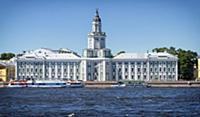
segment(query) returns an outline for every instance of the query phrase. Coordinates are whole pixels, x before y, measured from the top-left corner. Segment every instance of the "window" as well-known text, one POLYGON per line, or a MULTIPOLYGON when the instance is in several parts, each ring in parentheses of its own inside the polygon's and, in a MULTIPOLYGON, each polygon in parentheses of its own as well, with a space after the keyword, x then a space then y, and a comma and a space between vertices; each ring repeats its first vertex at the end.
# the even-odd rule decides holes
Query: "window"
POLYGON ((40 69, 40 73, 42 73, 42 69, 40 69))
POLYGON ((150 68, 150 72, 154 71, 152 70, 154 69, 150 68))
POLYGON ((146 75, 144 75, 144 80, 146 80, 146 75))
POLYGON ((131 68, 131 71, 134 72, 134 68, 131 68))
POLYGON ((120 76, 119 74, 119 80, 123 79, 122 78, 121 74, 120 76))
POLYGON ((143 72, 146 72, 146 68, 143 68, 143 72))
POLYGON ((125 75, 125 79, 128 79, 128 75, 125 75))
POLYGON ((138 72, 140 72, 140 68, 138 68, 138 72))
POLYGON ((125 68, 125 72, 129 71, 127 70, 129 69, 125 68))
POLYGON ((140 80, 140 75, 138 75, 138 80, 140 80))
POLYGON ((113 75, 112 79, 115 80, 115 75, 113 75))

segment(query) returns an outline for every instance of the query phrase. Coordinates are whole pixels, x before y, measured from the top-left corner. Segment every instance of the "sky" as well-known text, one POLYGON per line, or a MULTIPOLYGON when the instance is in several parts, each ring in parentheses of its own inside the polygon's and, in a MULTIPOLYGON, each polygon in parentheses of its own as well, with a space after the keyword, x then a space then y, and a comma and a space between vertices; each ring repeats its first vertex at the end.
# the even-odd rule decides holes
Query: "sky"
POLYGON ((159 47, 172 47, 195 51, 200 55, 200 0, 0 0, 0 53, 7 52, 20 53, 25 50, 34 50, 42 47, 54 49, 67 48, 72 50, 82 55, 83 48, 87 48, 87 36, 92 27, 92 20, 95 14, 96 7, 98 8, 102 23, 102 30, 107 33, 106 43, 106 47, 111 49, 113 54, 115 54, 120 51, 139 53, 143 53, 159 47))

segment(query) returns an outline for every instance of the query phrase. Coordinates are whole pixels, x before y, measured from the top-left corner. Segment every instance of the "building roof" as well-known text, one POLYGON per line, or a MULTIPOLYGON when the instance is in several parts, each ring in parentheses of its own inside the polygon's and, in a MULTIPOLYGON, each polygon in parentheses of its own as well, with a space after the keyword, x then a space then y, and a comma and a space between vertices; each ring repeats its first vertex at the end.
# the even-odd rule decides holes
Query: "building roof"
POLYGON ((164 52, 161 52, 157 53, 122 53, 117 55, 112 59, 149 59, 147 58, 152 59, 170 59, 168 58, 173 59, 179 59, 177 57, 168 53, 164 52))
POLYGON ((33 51, 28 51, 23 54, 23 55, 18 57, 18 59, 25 59, 30 60, 35 59, 39 60, 42 59, 40 60, 45 59, 54 59, 52 60, 59 59, 78 59, 81 57, 78 54, 68 49, 62 49, 64 48, 57 50, 52 50, 48 48, 40 48, 38 49, 37 49, 33 51))
POLYGON ((5 67, 14 66, 14 63, 12 62, 4 62, 0 61, 0 68, 5 67))
POLYGON ((178 57, 173 55, 166 52, 160 52, 156 53, 149 53, 149 58, 155 58, 159 59, 157 58, 162 59, 170 59, 168 58, 173 59, 178 59, 178 57))
POLYGON ((120 54, 115 56, 114 59, 147 59, 147 54, 145 53, 122 53, 120 54))

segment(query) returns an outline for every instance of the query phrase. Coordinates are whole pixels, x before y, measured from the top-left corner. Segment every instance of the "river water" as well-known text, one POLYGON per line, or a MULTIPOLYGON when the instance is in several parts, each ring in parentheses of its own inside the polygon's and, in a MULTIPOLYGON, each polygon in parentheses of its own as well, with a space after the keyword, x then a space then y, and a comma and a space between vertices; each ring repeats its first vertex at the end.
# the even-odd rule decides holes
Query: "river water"
POLYGON ((133 117, 142 116, 155 117, 159 116, 161 117, 176 116, 180 117, 185 116, 200 116, 200 88, 140 88, 127 87, 123 88, 107 88, 103 89, 99 88, 39 88, 0 88, 0 116, 7 117, 15 116, 19 117, 30 116, 37 116, 60 117, 66 117, 70 116, 79 117, 97 117, 95 116, 104 117, 133 117))

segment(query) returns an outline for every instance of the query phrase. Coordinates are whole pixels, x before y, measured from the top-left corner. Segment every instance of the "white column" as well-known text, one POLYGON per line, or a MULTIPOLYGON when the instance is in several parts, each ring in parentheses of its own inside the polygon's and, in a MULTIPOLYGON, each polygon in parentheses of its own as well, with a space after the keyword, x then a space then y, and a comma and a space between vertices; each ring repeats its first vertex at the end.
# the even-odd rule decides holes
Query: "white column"
POLYGON ((118 63, 116 61, 115 65, 116 63, 115 73, 116 71, 116 78, 115 78, 117 82, 119 80, 118 75, 118 63))
POLYGON ((150 74, 149 70, 150 72, 149 61, 147 61, 147 68, 146 66, 147 74, 147 81, 151 80, 150 79, 150 74))
POLYGON ((73 72, 74 70, 73 75, 73 79, 76 80, 76 62, 74 62, 73 67, 73 72))
POLYGON ((176 61, 176 66, 175 71, 176 69, 175 74, 176 72, 175 76, 176 74, 175 78, 177 79, 174 80, 178 80, 178 61, 176 61))
POLYGON ((141 72, 140 77, 141 80, 144 80, 143 76, 144 75, 143 68, 144 63, 143 65, 144 61, 142 61, 141 64, 141 69, 140 67, 141 72))
POLYGON ((22 79, 25 80, 27 77, 27 66, 26 68, 27 64, 27 61, 24 65, 24 69, 25 71, 24 70, 25 74, 24 76, 26 77, 22 79))
POLYGON ((43 72, 42 70, 43 77, 42 75, 44 81, 45 77, 45 61, 43 61, 43 67, 42 65, 43 69, 42 68, 43 72))
POLYGON ((83 59, 80 63, 80 67, 79 65, 80 69, 80 76, 79 74, 80 80, 86 81, 85 80, 85 71, 84 73, 85 70, 84 63, 83 59))
POLYGON ((135 75, 135 80, 138 80, 138 76, 137 69, 137 62, 135 62, 135 68, 134 66, 135 70, 135 74, 134 77, 135 75))
POLYGON ((98 78, 97 78, 99 82, 101 79, 100 80, 101 76, 101 62, 98 62, 98 78))
POLYGON ((57 62, 55 62, 55 79, 58 79, 57 68, 58 70, 57 66, 57 62))
POLYGON ((49 76, 50 81, 52 77, 51 75, 52 73, 51 74, 52 67, 51 69, 51 64, 49 64, 49 69, 48 67, 49 73, 48 72, 49 76))
POLYGON ((64 73, 63 62, 61 64, 61 79, 65 78, 64 77, 64 73))
POLYGON ((103 64, 103 76, 102 79, 103 77, 102 81, 105 81, 106 79, 106 61, 104 59, 103 64))
POLYGON ((15 62, 15 76, 14 80, 18 80, 18 68, 17 59, 15 62))
POLYGON ((131 80, 131 62, 128 62, 128 79, 131 80))
MULTIPOLYGON (((86 59, 83 63, 83 66, 82 67, 84 68, 83 71, 83 79, 81 80, 86 81, 87 81, 87 74, 88 76, 87 71, 87 63, 86 59)), ((82 68, 81 68, 81 69, 82 69, 82 68)))
POLYGON ((70 63, 68 62, 67 66, 67 70, 68 72, 67 77, 70 78, 70 63))
POLYGON ((124 62, 122 62, 122 80, 126 79, 125 78, 125 69, 124 62))

